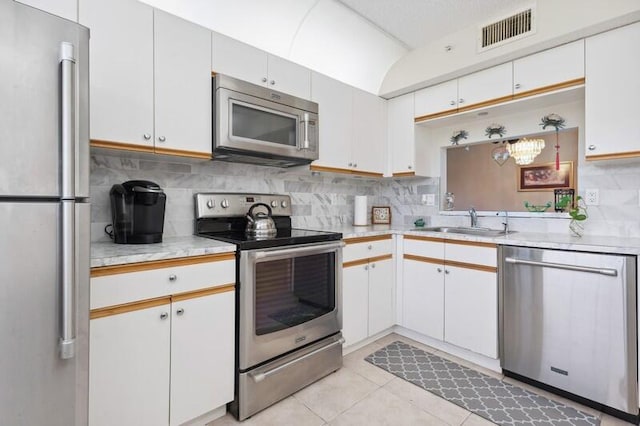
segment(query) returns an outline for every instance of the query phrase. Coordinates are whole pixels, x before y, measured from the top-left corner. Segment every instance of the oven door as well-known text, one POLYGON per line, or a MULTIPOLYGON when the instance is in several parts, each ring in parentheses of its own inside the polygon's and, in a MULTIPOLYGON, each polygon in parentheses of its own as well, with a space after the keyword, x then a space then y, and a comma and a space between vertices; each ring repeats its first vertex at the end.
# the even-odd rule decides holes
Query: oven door
POLYGON ((240 251, 240 274, 239 304, 239 369, 243 371, 256 365, 340 331, 341 324, 342 242, 334 242, 265 249, 240 251))
POLYGON ((318 159, 317 134, 317 114, 311 113, 295 107, 223 88, 218 88, 216 94, 217 123, 215 145, 216 150, 221 148, 283 157, 302 158, 310 160, 318 159))

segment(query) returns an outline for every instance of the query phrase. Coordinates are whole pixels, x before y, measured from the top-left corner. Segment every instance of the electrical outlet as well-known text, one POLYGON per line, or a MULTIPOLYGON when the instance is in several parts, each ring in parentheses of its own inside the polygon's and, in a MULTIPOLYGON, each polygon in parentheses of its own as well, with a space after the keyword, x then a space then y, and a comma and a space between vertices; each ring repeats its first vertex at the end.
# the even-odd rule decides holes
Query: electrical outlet
POLYGON ((435 204, 435 194, 426 194, 426 205, 429 206, 434 206, 435 204))
POLYGON ((595 206, 599 205, 599 190, 597 189, 586 189, 585 192, 585 204, 587 205, 591 205, 595 206))

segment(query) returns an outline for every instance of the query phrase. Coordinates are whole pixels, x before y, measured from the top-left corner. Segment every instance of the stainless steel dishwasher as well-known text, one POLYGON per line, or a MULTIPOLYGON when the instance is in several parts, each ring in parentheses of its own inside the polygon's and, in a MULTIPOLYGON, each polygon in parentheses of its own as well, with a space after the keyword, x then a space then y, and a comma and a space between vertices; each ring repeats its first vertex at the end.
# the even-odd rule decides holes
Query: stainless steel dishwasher
POLYGON ((499 253, 501 263, 499 271, 500 341, 501 366, 505 375, 535 384, 636 423, 638 419, 637 300, 636 291, 636 256, 628 256, 507 246, 500 246, 499 253))

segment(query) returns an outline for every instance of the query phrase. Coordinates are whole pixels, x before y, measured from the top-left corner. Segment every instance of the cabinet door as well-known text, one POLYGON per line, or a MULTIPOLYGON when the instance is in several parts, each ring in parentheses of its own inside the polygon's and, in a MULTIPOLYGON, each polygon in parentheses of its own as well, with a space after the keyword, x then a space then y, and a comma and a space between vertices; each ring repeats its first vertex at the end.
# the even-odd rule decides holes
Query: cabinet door
POLYGON ((415 118, 432 115, 438 113, 442 113, 451 112, 457 110, 458 88, 456 79, 420 90, 415 92, 415 118))
POLYGON ((343 327, 342 331, 345 342, 345 347, 363 340, 368 337, 368 265, 357 265, 349 267, 343 269, 342 313, 343 321, 343 327))
POLYGON ((444 318, 444 290, 443 265, 404 259, 403 264, 404 269, 403 294, 403 326, 407 328, 439 340, 443 340, 444 318))
POLYGON ((575 42, 567 44, 532 55, 513 61, 513 81, 514 85, 513 90, 514 94, 520 94, 566 82, 584 77, 584 40, 580 40, 575 42))
POLYGON ((352 107, 352 88, 338 81, 321 74, 312 72, 312 100, 319 104, 319 159, 312 164, 319 166, 339 168, 348 168, 351 161, 351 148, 353 132, 352 107))
POLYGON ((169 414, 170 322, 169 318, 170 304, 90 320, 89 426, 131 425, 166 425, 169 414))
POLYGON ((267 82, 267 53, 247 44, 215 32, 212 32, 212 70, 217 73, 224 74, 255 84, 264 86, 267 82))
POLYGON ((170 425, 178 425, 204 414, 233 400, 234 382, 234 341, 235 319, 234 314, 235 292, 232 291, 185 300, 176 300, 172 305, 171 340, 171 405, 170 425))
POLYGON ((510 99, 512 95, 512 63, 509 62, 459 78, 458 81, 458 107, 459 111, 479 107, 479 104, 486 102, 500 102, 510 99))
POLYGON ((353 89, 353 138, 352 157, 354 170, 384 174, 385 169, 386 147, 386 110, 385 101, 377 96, 357 89, 353 89))
POLYGON ((597 35, 586 39, 585 127, 586 155, 587 159, 611 158, 634 156, 640 156, 640 127, 636 124, 640 115, 640 78, 640 57, 637 53, 640 42, 640 23, 637 23, 597 35))
POLYGON ((77 12, 78 8, 77 0, 58 0, 54 1, 48 0, 19 0, 19 2, 36 8, 69 20, 75 22, 79 21, 77 12))
POLYGON ((497 279, 495 273, 450 266, 446 266, 445 292, 444 297, 445 326, 444 339, 450 343, 493 358, 497 358, 497 279))
POLYGON ((391 173, 407 173, 414 172, 415 162, 414 113, 414 93, 410 93, 399 97, 394 98, 388 101, 387 105, 388 129, 388 136, 387 141, 392 160, 391 173))
POLYGON ((155 148, 160 151, 164 148, 210 154, 212 149, 211 128, 211 111, 212 107, 211 88, 211 31, 161 11, 155 9, 154 13, 155 71, 155 148))
POLYGON ((305 99, 311 99, 311 71, 303 66, 296 64, 279 57, 272 55, 268 55, 268 86, 276 90, 287 93, 305 99))
POLYGON ((368 333, 369 336, 373 335, 389 328, 395 324, 395 285, 393 277, 393 259, 373 262, 369 264, 368 333))
POLYGON ((154 106, 153 73, 153 9, 145 4, 132 0, 115 0, 106 2, 102 0, 79 0, 79 22, 91 29, 90 46, 90 135, 91 139, 120 142, 153 147, 154 106))

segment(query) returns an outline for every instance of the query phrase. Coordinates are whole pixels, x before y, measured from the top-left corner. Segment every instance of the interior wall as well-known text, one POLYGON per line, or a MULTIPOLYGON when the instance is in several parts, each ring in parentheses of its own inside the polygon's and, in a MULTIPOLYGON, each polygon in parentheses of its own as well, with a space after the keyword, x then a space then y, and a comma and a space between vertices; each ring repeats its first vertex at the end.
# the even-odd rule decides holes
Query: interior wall
MULTIPOLYGON (((466 210, 473 206, 477 210, 496 211, 500 210, 515 211, 527 211, 524 205, 525 201, 533 205, 544 205, 551 200, 552 206, 546 211, 553 212, 554 190, 531 191, 523 192, 518 191, 519 167, 512 157, 501 165, 492 158, 492 151, 508 143, 496 143, 486 142, 472 145, 453 147, 446 150, 447 174, 445 192, 453 192, 455 197, 454 210, 466 210)), ((573 186, 577 194, 578 142, 578 128, 558 131, 560 162, 569 161, 573 163, 573 186)), ((555 152, 556 137, 555 133, 536 135, 531 135, 530 138, 545 139, 545 147, 530 166, 555 163, 555 152)))

